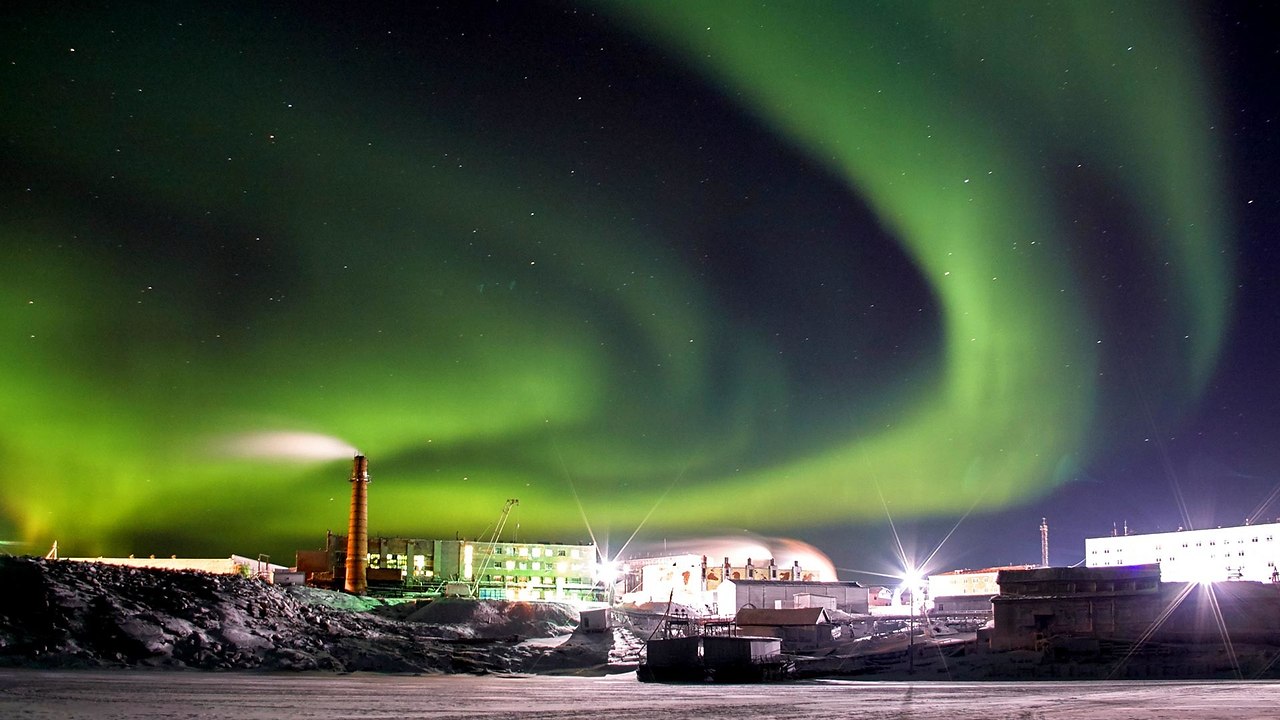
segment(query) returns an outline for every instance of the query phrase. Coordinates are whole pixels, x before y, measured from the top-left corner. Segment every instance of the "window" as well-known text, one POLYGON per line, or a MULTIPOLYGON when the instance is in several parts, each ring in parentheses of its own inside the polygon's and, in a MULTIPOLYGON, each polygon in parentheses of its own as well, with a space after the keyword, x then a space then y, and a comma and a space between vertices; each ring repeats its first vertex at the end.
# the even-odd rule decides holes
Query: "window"
POLYGON ((543 553, 543 549, 540 547, 535 547, 532 551, 532 557, 541 557, 543 553))

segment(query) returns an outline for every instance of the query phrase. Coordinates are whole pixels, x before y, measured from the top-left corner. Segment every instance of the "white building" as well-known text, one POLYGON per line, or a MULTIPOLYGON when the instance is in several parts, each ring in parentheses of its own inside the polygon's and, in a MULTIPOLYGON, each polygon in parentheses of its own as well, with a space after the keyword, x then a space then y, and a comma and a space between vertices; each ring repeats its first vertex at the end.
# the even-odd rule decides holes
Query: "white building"
POLYGON ((977 569, 963 569, 934 574, 928 577, 928 598, 974 596, 982 596, 991 597, 999 594, 998 575, 1002 570, 1023 570, 1039 567, 1035 565, 1021 564, 977 569))
POLYGON ((1280 523, 1263 524, 1138 535, 1111 536, 1085 539, 1086 567, 1124 566, 1157 563, 1161 568, 1161 580, 1165 582, 1211 582, 1233 580, 1278 582, 1277 564, 1280 560, 1280 523))

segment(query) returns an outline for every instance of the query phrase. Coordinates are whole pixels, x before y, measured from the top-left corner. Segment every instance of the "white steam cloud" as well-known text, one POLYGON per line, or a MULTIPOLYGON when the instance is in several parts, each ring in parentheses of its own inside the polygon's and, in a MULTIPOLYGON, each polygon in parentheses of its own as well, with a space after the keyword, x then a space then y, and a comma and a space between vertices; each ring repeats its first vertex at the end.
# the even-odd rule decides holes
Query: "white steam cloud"
POLYGON ((321 434, 297 431, 277 431, 240 434, 224 438, 214 444, 214 452, 222 455, 246 459, 277 460, 308 462, 352 458, 359 451, 344 440, 321 434))

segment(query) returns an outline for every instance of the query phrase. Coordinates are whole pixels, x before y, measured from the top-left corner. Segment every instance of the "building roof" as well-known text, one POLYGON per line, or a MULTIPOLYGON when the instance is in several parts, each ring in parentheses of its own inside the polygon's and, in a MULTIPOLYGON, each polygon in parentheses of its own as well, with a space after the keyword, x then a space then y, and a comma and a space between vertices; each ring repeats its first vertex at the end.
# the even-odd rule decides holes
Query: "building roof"
POLYGON ((1012 565, 991 567, 982 569, 960 569, 937 573, 930 575, 930 577, 945 576, 950 576, 993 573, 1005 570, 1026 570, 1040 567, 1039 565, 1025 564, 1020 564, 1016 565, 1012 565))
POLYGON ((1103 567, 1049 567, 1024 570, 1013 570, 1001 571, 998 582, 1002 586, 1017 582, 1034 582, 1058 580, 1066 581, 1075 580, 1107 580, 1144 577, 1160 579, 1160 564, 1140 564, 1138 565, 1103 567))
POLYGON ((791 608, 777 609, 755 608, 743 608, 739 610, 735 618, 735 623, 740 626, 809 626, 830 622, 823 607, 815 608, 791 608))
POLYGON ((863 587, 860 583, 853 581, 815 581, 793 580, 769 580, 747 579, 730 579, 723 581, 739 585, 785 586, 800 586, 818 588, 833 588, 837 587, 848 588, 859 588, 863 587))

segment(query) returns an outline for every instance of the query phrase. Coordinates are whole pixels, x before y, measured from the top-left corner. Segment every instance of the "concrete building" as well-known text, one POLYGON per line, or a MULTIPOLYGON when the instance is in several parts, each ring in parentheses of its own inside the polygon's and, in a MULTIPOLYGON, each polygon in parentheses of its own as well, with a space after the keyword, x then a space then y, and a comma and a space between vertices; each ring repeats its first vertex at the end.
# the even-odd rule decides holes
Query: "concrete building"
MULTIPOLYGON (((598 600, 600 594, 597 580, 601 572, 595 546, 591 544, 420 539, 399 537, 373 537, 368 540, 368 580, 371 586, 392 584, 427 589, 449 584, 466 589, 468 595, 472 587, 479 598, 529 600, 598 600)), ((345 563, 346 541, 344 536, 327 533, 325 551, 298 551, 298 570, 308 573, 308 583, 340 586, 345 563)))
POLYGON ((797 598, 801 596, 810 607, 816 605, 820 607, 834 605, 834 609, 853 614, 866 614, 868 610, 868 589, 855 582, 846 581, 812 582, 753 580, 740 579, 726 581, 719 584, 714 593, 717 614, 724 616, 734 615, 745 607, 765 609, 785 609, 797 607, 797 598))
POLYGON ((1161 582, 1161 567, 1154 564, 1133 566, 1090 568, 1044 568, 1002 571, 999 576, 1000 595, 993 599, 995 627, 991 635, 991 650, 1044 649, 1056 643, 1090 641, 1221 643, 1223 629, 1234 642, 1280 643, 1280 586, 1271 583, 1237 582, 1209 584, 1161 582))
POLYGON ((1280 523, 1262 524, 1160 533, 1100 537, 1085 539, 1085 558, 1087 567, 1110 567, 1144 564, 1158 564, 1161 569, 1161 579, 1166 582, 1215 582, 1229 580, 1247 580, 1261 582, 1280 582, 1277 564, 1280 560, 1280 523))

